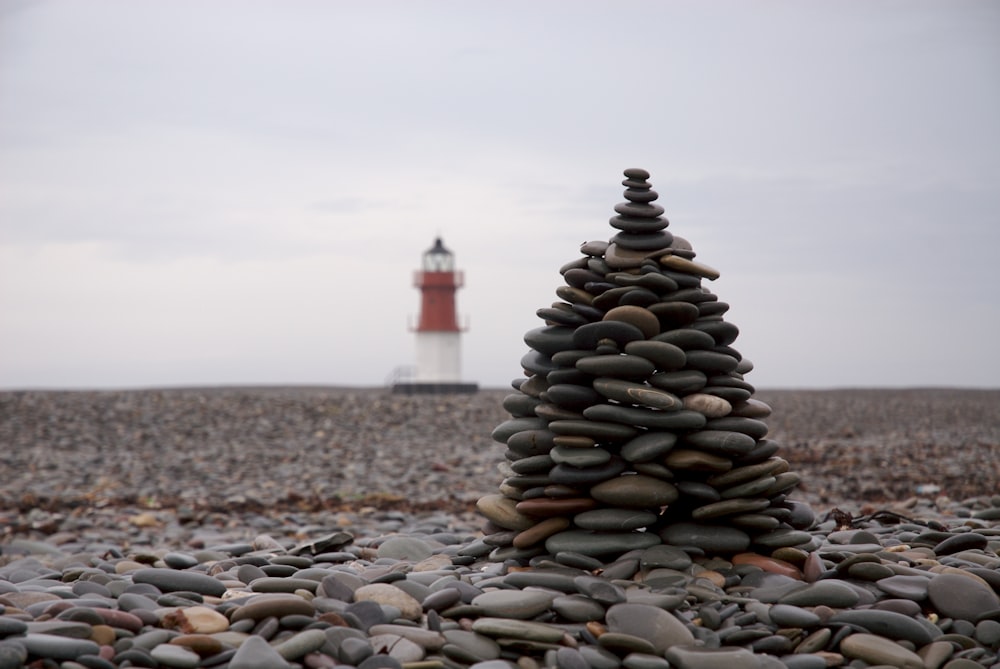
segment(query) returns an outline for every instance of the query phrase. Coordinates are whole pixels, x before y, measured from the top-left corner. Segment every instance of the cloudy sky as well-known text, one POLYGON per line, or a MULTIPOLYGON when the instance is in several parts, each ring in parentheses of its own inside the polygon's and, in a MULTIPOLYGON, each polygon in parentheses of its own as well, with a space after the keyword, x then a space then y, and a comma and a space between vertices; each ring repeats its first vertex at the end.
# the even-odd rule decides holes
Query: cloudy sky
POLYGON ((649 169, 674 233, 691 241, 700 260, 723 272, 709 287, 732 307, 726 318, 741 328, 736 347, 757 366, 748 379, 759 387, 1000 386, 1000 4, 987 0, 712 1, 488 1, 0 0, 0 388, 96 388, 252 384, 382 385, 397 367, 414 363, 414 335, 408 330, 420 302, 411 280, 422 253, 440 233, 466 275, 458 309, 470 327, 463 340, 464 377, 486 386, 503 386, 519 374, 524 332, 541 324, 534 311, 555 301, 559 266, 578 257, 580 242, 611 237, 607 221, 622 198, 621 170, 633 166, 649 169))

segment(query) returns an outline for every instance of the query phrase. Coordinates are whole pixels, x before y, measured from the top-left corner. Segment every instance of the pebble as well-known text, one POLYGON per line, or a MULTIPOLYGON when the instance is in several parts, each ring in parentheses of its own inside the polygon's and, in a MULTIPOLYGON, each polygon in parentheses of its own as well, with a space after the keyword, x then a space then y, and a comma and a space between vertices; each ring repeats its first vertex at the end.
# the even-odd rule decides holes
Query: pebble
MULTIPOLYGON (((576 339, 577 322, 531 336, 531 367, 584 374, 571 360, 586 345, 576 361, 611 355, 645 360, 584 362, 583 369, 610 375, 599 387, 634 404, 591 421, 583 412, 606 397, 570 380, 550 386, 525 380, 508 397, 481 392, 474 401, 492 400, 510 416, 480 410, 510 450, 507 459, 489 453, 491 437, 454 418, 470 399, 439 398, 427 439, 399 434, 399 415, 418 414, 416 400, 372 392, 316 394, 310 405, 293 392, 0 393, 0 436, 15 446, 3 462, 21 472, 63 443, 76 445, 30 481, 0 481, 5 534, 0 539, 0 668, 27 666, 165 666, 294 667, 562 669, 777 668, 890 666, 962 669, 1000 664, 1000 495, 909 500, 887 511, 841 496, 842 509, 823 515, 795 499, 789 462, 761 426, 771 412, 742 378, 752 367, 731 348, 737 331, 720 318, 726 307, 699 284, 716 276, 679 237, 668 236, 644 170, 628 170, 625 206, 614 219, 615 241, 587 243, 576 267, 614 286, 591 296, 585 282, 571 286, 580 318, 588 324, 608 302, 614 317, 576 339), (279 436, 290 461, 277 461, 275 444, 238 464, 251 473, 233 483, 234 454, 182 446, 192 434, 219 435, 230 422, 279 436), (500 493, 464 484, 487 477, 498 460, 507 460, 500 493), (133 435, 135 450, 111 458, 92 444, 113 444, 119 433, 133 435), (414 467, 418 459, 392 457, 403 442, 434 466, 414 467), (170 443, 144 458, 140 446, 154 437, 170 443), (374 413, 393 420, 368 433, 365 420, 374 413), (447 458, 441 445, 454 434, 462 444, 447 458), (455 496, 447 512, 437 511, 442 489, 455 496), (341 450, 331 447, 330 436, 346 429, 341 450), (172 441, 169 423, 191 422, 172 441), (306 434, 301 459, 289 449, 306 434), (670 292, 677 301, 642 303, 670 292), (655 412, 677 414, 671 428, 655 412), (233 420, 234 397, 247 415, 233 420), (544 524, 550 531, 514 541, 544 524), (205 475, 189 486, 176 478, 205 475), (373 483, 381 497, 363 494, 373 483)), ((839 412, 805 411, 817 430, 868 411, 869 396, 852 390, 839 412)), ((258 448, 257 431, 212 440, 258 448)), ((978 451, 972 446, 947 450, 947 463, 978 451)), ((824 444, 824 461, 839 458, 838 440, 824 444)), ((964 476, 975 482, 984 467, 967 467, 964 476)), ((852 486, 873 479, 853 475, 841 477, 852 486)))

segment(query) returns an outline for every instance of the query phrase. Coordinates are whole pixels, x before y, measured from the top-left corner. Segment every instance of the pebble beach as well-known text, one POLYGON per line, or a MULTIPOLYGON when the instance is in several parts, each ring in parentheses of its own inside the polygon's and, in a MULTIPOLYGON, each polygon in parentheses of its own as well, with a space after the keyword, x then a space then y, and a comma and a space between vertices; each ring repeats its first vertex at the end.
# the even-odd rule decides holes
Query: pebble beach
POLYGON ((487 389, 471 395, 400 395, 381 388, 224 388, 78 392, 0 392, 0 667, 347 667, 523 669, 554 665, 564 669, 883 666, 961 669, 1000 666, 1000 557, 1000 391, 961 389, 765 391, 755 395, 772 407, 769 436, 804 482, 791 496, 813 512, 808 546, 723 556, 661 544, 615 556, 610 562, 570 551, 522 560, 492 561, 475 502, 499 485, 503 447, 489 436, 509 416, 501 404, 511 389, 487 389))

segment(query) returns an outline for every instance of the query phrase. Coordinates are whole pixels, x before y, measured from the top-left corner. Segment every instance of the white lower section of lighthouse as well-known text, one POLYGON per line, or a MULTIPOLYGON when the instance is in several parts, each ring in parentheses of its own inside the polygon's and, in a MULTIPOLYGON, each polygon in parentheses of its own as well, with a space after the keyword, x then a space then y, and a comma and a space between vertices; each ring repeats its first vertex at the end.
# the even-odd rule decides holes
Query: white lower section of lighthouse
POLYGON ((415 381, 422 383, 457 382, 461 380, 460 332, 428 331, 417 331, 416 336, 416 370, 415 381))

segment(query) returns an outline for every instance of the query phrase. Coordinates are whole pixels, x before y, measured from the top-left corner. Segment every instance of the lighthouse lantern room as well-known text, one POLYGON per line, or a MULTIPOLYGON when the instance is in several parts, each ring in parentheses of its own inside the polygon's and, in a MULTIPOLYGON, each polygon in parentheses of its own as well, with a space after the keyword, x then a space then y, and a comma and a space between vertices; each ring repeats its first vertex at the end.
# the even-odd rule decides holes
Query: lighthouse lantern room
POLYGON ((394 384, 394 390, 404 392, 475 392, 477 384, 463 383, 461 379, 461 332, 456 312, 456 292, 464 283, 463 273, 455 270, 454 256, 438 236, 431 248, 423 253, 421 269, 414 273, 414 286, 421 291, 421 307, 416 329, 416 369, 412 382, 394 384))

